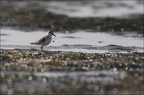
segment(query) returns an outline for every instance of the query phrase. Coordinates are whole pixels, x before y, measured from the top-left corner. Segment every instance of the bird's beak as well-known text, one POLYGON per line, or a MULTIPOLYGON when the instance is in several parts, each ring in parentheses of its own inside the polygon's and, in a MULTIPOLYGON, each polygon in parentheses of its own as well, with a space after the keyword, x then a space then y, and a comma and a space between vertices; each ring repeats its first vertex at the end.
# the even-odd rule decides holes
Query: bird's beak
POLYGON ((52 35, 56 37, 56 35, 52 33, 52 35))

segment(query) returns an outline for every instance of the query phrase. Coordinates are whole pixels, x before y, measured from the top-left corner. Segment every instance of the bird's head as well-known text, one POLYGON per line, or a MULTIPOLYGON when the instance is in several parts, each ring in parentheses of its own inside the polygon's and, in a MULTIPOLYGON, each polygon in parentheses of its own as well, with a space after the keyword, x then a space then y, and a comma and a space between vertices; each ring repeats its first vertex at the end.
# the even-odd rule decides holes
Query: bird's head
POLYGON ((52 32, 54 31, 50 30, 49 33, 54 36, 56 37, 56 35, 52 32))

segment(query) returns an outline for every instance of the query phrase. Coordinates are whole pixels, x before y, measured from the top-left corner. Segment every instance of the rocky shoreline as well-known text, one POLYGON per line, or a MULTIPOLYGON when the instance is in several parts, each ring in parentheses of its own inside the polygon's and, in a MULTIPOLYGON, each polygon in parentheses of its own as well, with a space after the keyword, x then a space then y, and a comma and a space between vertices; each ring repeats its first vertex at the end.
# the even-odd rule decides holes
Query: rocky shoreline
MULTIPOLYGON (((93 53, 72 52, 52 51, 41 51, 33 49, 29 50, 23 50, 17 49, 9 50, 1 49, 0 52, 1 63, 0 67, 1 73, 0 79, 3 86, 3 88, 1 88, 1 93, 6 94, 15 94, 22 93, 36 95, 41 93, 42 94, 59 94, 61 93, 63 95, 71 93, 71 95, 74 95, 78 93, 83 94, 84 94, 88 93, 92 95, 97 92, 103 94, 103 95, 107 93, 114 94, 142 94, 143 92, 143 85, 142 83, 144 79, 143 75, 143 71, 144 65, 143 66, 144 58, 144 53, 135 52, 131 53, 103 53, 105 54, 93 53), (92 71, 101 72, 106 71, 119 72, 118 78, 111 76, 112 79, 113 77, 113 82, 109 84, 109 81, 106 85, 104 81, 100 82, 96 82, 99 80, 91 80, 83 82, 80 77, 52 77, 40 76, 36 76, 35 73, 57 72, 87 72, 92 71), (40 88, 36 86, 39 82, 40 81, 48 84, 50 85, 39 85, 42 87, 40 88), (58 82, 59 86, 55 86, 49 83, 58 82), (76 84, 74 85, 70 83, 76 82, 76 84), (33 82, 36 84, 35 86, 31 83, 33 82), (96 90, 95 86, 99 87, 96 90), (120 72, 126 72, 121 74, 120 73, 120 72), (21 85, 16 85, 16 84, 20 84, 21 85)), ((101 77, 105 79, 107 76, 107 74, 99 74, 101 75, 97 75, 96 79, 101 77)))
MULTIPOLYGON (((29 50, 22 50, 18 49, 10 50, 5 50, 1 49, 0 51, 1 55, 1 63, 4 65, 7 65, 4 63, 8 63, 10 68, 11 68, 10 70, 15 71, 17 71, 16 67, 12 68, 11 67, 11 65, 24 65, 20 63, 22 63, 26 64, 28 67, 30 64, 30 68, 32 67, 34 69, 32 69, 27 68, 26 71, 31 71, 33 72, 36 65, 37 71, 41 71, 41 69, 39 65, 44 65, 43 68, 45 68, 46 71, 56 71, 54 70, 61 71, 59 70, 66 71, 86 71, 107 69, 112 69, 116 68, 117 70, 120 69, 124 70, 127 69, 125 68, 130 69, 134 67, 143 69, 144 53, 135 52, 131 53, 106 53, 102 54, 98 53, 92 53, 74 52, 56 51, 41 51, 33 49, 29 50), (60 66, 61 68, 58 67, 60 66), (51 66, 52 64, 52 68, 51 66)), ((19 70, 25 71, 22 66, 18 66, 19 70)), ((3 70, 2 68, 4 67, 2 66, 1 70, 3 70)), ((7 70, 6 67, 4 70, 7 70)))

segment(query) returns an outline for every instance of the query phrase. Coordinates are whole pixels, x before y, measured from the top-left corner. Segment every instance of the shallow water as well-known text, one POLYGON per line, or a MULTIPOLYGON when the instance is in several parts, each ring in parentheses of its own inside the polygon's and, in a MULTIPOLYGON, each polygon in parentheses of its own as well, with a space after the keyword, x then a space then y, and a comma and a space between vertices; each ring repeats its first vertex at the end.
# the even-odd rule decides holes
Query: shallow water
POLYGON ((143 5, 136 0, 129 0, 131 1, 125 0, 120 1, 118 0, 111 0, 113 1, 107 0, 109 1, 105 0, 101 0, 103 1, 97 0, 99 1, 96 0, 92 1, 83 1, 83 2, 81 1, 77 2, 73 1, 69 2, 70 1, 64 2, 66 1, 62 2, 49 2, 48 5, 48 11, 51 11, 58 14, 62 14, 66 15, 70 17, 127 17, 128 15, 135 14, 143 14, 143 5))
MULTIPOLYGON (((110 81, 115 80, 112 78, 116 78, 117 76, 117 78, 121 76, 123 76, 127 73, 123 71, 104 70, 100 70, 102 71, 77 71, 71 72, 61 71, 57 71, 41 72, 34 72, 33 75, 38 77, 53 78, 63 77, 67 77, 72 79, 76 77, 79 78, 84 81, 85 79, 86 81, 88 76, 90 81, 91 79, 91 82, 94 77, 95 79, 95 80, 99 81, 103 81, 106 80, 104 81, 108 80, 106 81, 112 80, 110 81), (98 79, 97 78, 100 78, 100 80, 98 79)), ((24 75, 28 74, 28 72, 20 71, 22 72, 17 72, 13 71, 13 72, 2 71, 1 73, 5 73, 6 75, 13 74, 24 75)))
POLYGON ((133 14, 143 14, 143 5, 142 1, 138 0, 121 0, 123 1, 115 0, 101 0, 103 1, 98 0, 94 0, 90 1, 86 0, 82 1, 77 1, 73 0, 75 1, 31 1, 30 3, 30 1, 10 2, 8 3, 16 5, 20 7, 31 8, 43 8, 47 9, 47 10, 57 14, 62 14, 66 15, 70 17, 122 17, 126 17, 133 14))
MULTIPOLYGON (((120 35, 115 34, 111 33, 97 32, 87 32, 84 30, 77 30, 76 32, 72 33, 67 32, 61 33, 55 32, 56 37, 53 37, 53 40, 49 46, 44 47, 45 50, 67 51, 82 52, 104 53, 105 52, 134 52, 138 51, 139 52, 143 52, 143 42, 142 35, 134 33, 127 33, 120 35)), ((36 46, 30 45, 30 43, 35 41, 48 34, 47 33, 46 31, 39 30, 41 31, 26 32, 18 30, 5 29, 1 29, 1 48, 8 49, 13 49, 17 48, 22 49, 29 49, 33 48, 40 49, 40 46, 36 46)))

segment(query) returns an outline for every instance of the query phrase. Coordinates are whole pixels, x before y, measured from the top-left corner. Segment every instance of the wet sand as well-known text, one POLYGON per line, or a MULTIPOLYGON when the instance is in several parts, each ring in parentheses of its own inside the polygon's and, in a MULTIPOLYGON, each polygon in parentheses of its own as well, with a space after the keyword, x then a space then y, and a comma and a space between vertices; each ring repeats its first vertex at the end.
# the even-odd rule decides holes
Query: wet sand
POLYGON ((78 94, 87 94, 91 95, 100 94, 104 95, 107 94, 137 94, 142 95, 144 87, 143 82, 144 81, 143 72, 144 64, 143 66, 144 58, 144 53, 132 52, 134 53, 106 53, 102 54, 98 53, 92 53, 74 52, 52 51, 41 51, 34 49, 29 50, 15 49, 10 50, 2 49, 0 50, 1 66, 0 64, 1 75, 0 77, 1 81, 1 94, 14 94, 19 95, 20 93, 27 94, 35 95, 44 94, 56 94, 54 95, 60 94, 62 95, 69 94, 73 95, 78 94))

